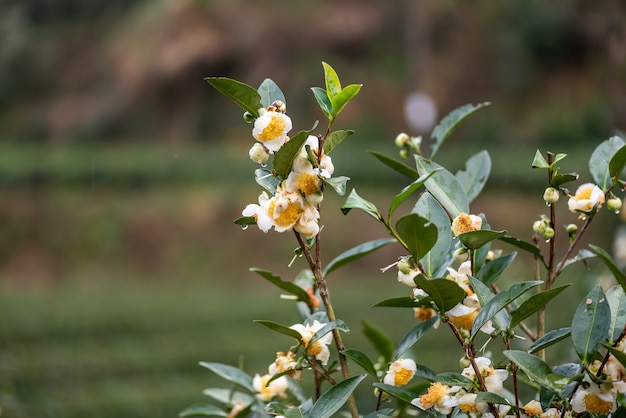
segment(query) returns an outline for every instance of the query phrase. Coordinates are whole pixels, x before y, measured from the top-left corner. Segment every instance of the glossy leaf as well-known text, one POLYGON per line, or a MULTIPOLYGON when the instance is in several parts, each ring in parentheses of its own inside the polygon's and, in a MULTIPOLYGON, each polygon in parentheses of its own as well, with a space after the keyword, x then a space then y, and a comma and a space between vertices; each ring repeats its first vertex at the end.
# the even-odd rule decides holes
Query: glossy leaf
POLYGON ((476 397, 475 400, 476 403, 490 403, 495 404, 510 405, 509 401, 500 395, 490 392, 479 392, 476 397))
POLYGON ((280 179, 271 171, 266 169, 255 169, 255 181, 268 192, 273 196, 276 192, 277 187, 280 183, 280 179))
POLYGON ((261 104, 261 97, 256 89, 244 83, 225 77, 208 77, 204 79, 213 87, 221 93, 233 100, 241 107, 255 118, 259 117, 259 109, 263 107, 261 104))
POLYGON ((619 178, 623 171, 626 166, 626 146, 622 146, 612 157, 609 163, 609 175, 613 178, 619 178))
POLYGON ((442 313, 448 311, 461 302, 466 295, 466 292, 457 285, 454 281, 441 278, 433 279, 429 279, 420 273, 415 279, 417 286, 421 288, 431 297, 433 301, 442 313))
POLYGON ((224 411, 220 408, 214 405, 206 404, 208 405, 197 405, 189 407, 182 411, 178 416, 182 418, 203 416, 204 417, 228 417, 228 413, 224 411))
POLYGON ((346 324, 341 319, 336 319, 336 320, 329 322, 316 332, 309 342, 308 345, 312 344, 327 334, 336 329, 345 333, 349 333, 350 331, 346 324))
POLYGON ((434 129, 431 134, 431 138, 435 141, 432 146, 430 158, 433 159, 444 142, 462 121, 476 111, 490 104, 489 102, 485 102, 476 105, 468 104, 460 107, 454 110, 441 120, 439 124, 434 129))
POLYGON ((567 259, 563 266, 563 270, 566 267, 579 261, 581 261, 596 257, 596 255, 590 251, 589 250, 581 249, 576 256, 567 259))
POLYGON ((568 380, 562 376, 554 374, 549 366, 544 361, 537 357, 524 351, 512 350, 506 350, 502 353, 517 365, 530 379, 538 384, 551 390, 557 392, 564 388, 568 380))
POLYGON ((234 220, 234 223, 243 227, 256 224, 256 218, 252 216, 244 216, 246 217, 241 217, 234 220))
POLYGON ((337 176, 335 177, 327 178, 323 178, 323 183, 328 185, 332 187, 336 192, 340 196, 344 196, 346 192, 347 188, 347 182, 350 180, 349 177, 343 176, 337 176))
POLYGON ((345 349, 341 351, 344 355, 352 360, 357 364, 363 368, 366 372, 375 378, 378 378, 376 370, 374 365, 367 355, 360 351, 355 349, 345 349))
POLYGON ((438 374, 437 375, 435 380, 439 382, 450 387, 454 386, 458 386, 469 391, 477 386, 475 385, 473 380, 466 377, 461 374, 453 372, 446 372, 438 374))
POLYGON ((350 84, 344 88, 338 93, 335 95, 330 97, 333 109, 333 113, 336 117, 344 108, 359 92, 362 86, 361 84, 350 84))
POLYGON ((340 254, 328 263, 324 271, 324 276, 326 276, 338 268, 362 257, 385 246, 390 243, 397 241, 392 238, 385 238, 366 242, 350 249, 340 254))
POLYGON ((382 217, 380 213, 374 204, 364 199, 358 195, 355 189, 353 189, 350 194, 341 208, 341 210, 344 215, 348 213, 355 208, 362 210, 377 220, 382 221, 382 217))
POLYGON ((417 190, 424 185, 424 182, 435 172, 432 172, 425 175, 421 176, 410 184, 402 189, 400 193, 395 196, 394 197, 391 202, 388 215, 388 218, 390 218, 398 207, 409 197, 417 190))
POLYGON ((302 337, 299 332, 286 326, 281 325, 272 321, 266 320, 254 320, 253 322, 263 325, 273 330, 283 334, 294 338, 299 341, 300 341, 302 337))
POLYGON ((354 130, 337 130, 339 131, 334 131, 329 134, 325 140, 323 146, 323 150, 326 155, 330 155, 334 148, 338 145, 350 135, 354 134, 354 130))
POLYGON ((530 243, 511 236, 506 235, 506 236, 499 238, 499 240, 514 246, 527 252, 531 254, 541 261, 543 265, 547 268, 547 264, 544 259, 542 255, 541 251, 537 246, 530 243))
POLYGON ((257 90, 260 97, 260 102, 263 108, 269 107, 273 102, 278 101, 282 101, 286 105, 287 102, 283 93, 276 83, 272 79, 266 78, 261 84, 257 90))
POLYGON ((334 119, 332 105, 328 96, 326 90, 318 87, 313 87, 311 89, 317 102, 325 116, 330 120, 334 119))
POLYGON ((605 294, 600 286, 595 286, 578 306, 572 320, 571 331, 571 338, 576 352, 584 364, 588 363, 599 346, 606 338, 609 330, 611 315, 610 308, 605 294))
POLYGON ((612 273, 616 280, 622 287, 626 292, 626 275, 615 263, 609 253, 600 247, 590 244, 589 246, 595 254, 596 253, 609 269, 612 273))
POLYGON ((378 302, 372 306, 377 307, 404 308, 411 308, 429 305, 432 299, 428 297, 416 301, 410 297, 404 296, 402 297, 397 297, 385 299, 378 302))
POLYGON ((396 231, 399 237, 402 241, 411 255, 417 260, 421 259, 436 243, 438 234, 436 226, 427 219, 423 218, 416 214, 408 214, 399 219, 396 223, 396 231))
POLYGON ((611 312, 611 323, 609 329, 609 342, 611 343, 615 342, 626 325, 626 295, 623 288, 618 285, 610 288, 606 293, 607 298, 611 312))
POLYGON ((324 70, 324 76, 327 94, 331 100, 336 95, 342 90, 339 78, 337 74, 333 68, 325 62, 321 62, 324 70))
MULTIPOLYGON (((599 144, 593 152, 589 161, 589 169, 593 178, 595 183, 604 191, 606 191, 612 186, 612 180, 609 166, 611 161, 616 154, 625 144, 621 138, 615 136, 599 144)), ((615 169, 620 163, 621 157, 619 157, 614 164, 615 169)))
POLYGON ((564 184, 574 181, 576 181, 579 177, 580 176, 576 173, 569 173, 565 174, 557 174, 553 176, 550 185, 555 188, 558 188, 564 184))
POLYGON ((533 169, 534 168, 549 168, 550 166, 544 157, 540 150, 537 150, 534 157, 532 164, 533 169))
POLYGON ((366 377, 366 374, 362 374, 357 376, 351 377, 344 380, 333 386, 324 393, 321 396, 315 403, 307 415, 310 418, 329 418, 342 407, 361 381, 366 377))
POLYGON ((227 405, 231 403, 233 399, 240 399, 246 405, 253 403, 255 397, 253 394, 240 391, 233 391, 232 388, 228 389, 224 388, 210 388, 202 391, 202 393, 218 403, 223 405, 227 405))
POLYGON ((252 268, 249 270, 258 274, 262 277, 282 290, 294 295, 297 296, 298 300, 305 302, 309 302, 309 296, 307 292, 299 286, 292 282, 283 280, 278 276, 274 275, 270 272, 256 268, 252 268))
POLYGON ((512 329, 531 315, 538 311, 561 292, 571 285, 567 284, 562 286, 550 289, 533 295, 525 301, 516 309, 511 314, 511 321, 510 328, 512 329))
POLYGON ((370 150, 365 151, 379 160, 379 161, 401 174, 413 180, 417 179, 419 177, 419 173, 415 170, 408 166, 404 163, 379 152, 370 150))
POLYGON ((571 327, 565 327, 563 328, 555 329, 548 332, 543 336, 539 338, 526 350, 530 353, 534 353, 541 350, 546 348, 564 339, 571 335, 571 327))
POLYGON ((406 334, 401 340, 395 352, 393 359, 398 359, 402 357, 423 335, 433 327, 435 323, 439 320, 438 315, 426 321, 422 322, 417 325, 406 334))
POLYGON ((384 362, 390 362, 394 352, 394 346, 392 342, 388 336, 382 331, 376 327, 362 320, 363 332, 364 335, 372 345, 379 355, 383 357, 384 362))
POLYGON ((482 229, 484 230, 479 230, 468 232, 458 235, 459 240, 462 242, 464 246, 471 250, 476 250, 482 247, 490 242, 503 237, 508 233, 505 231, 498 231, 486 230, 482 229))
POLYGON ((252 378, 247 374, 241 370, 232 366, 211 362, 200 362, 200 365, 214 372, 214 373, 230 382, 240 386, 250 392, 255 393, 255 390, 252 384, 252 378))
POLYGON ((449 214, 453 218, 457 216, 461 213, 469 213, 469 204, 462 186, 456 178, 456 177, 439 165, 420 156, 415 156, 416 162, 417 170, 420 175, 424 175, 434 171, 436 171, 425 183, 425 187, 449 214))
POLYGON ((513 284, 507 289, 497 294, 483 306, 473 322, 470 339, 473 339, 482 326, 486 324, 490 320, 499 312, 512 302, 534 287, 543 282, 540 281, 529 281, 513 284))
POLYGON ((511 252, 511 253, 498 257, 491 261, 483 265, 477 273, 476 278, 485 284, 489 285, 495 282, 499 277, 509 266, 514 260, 518 252, 511 252))
POLYGON ((280 178, 285 179, 292 170, 293 162, 301 150, 309 135, 309 131, 300 131, 297 135, 293 137, 288 141, 275 153, 273 161, 275 171, 280 178))
POLYGON ((423 257, 420 260, 423 270, 427 276, 432 277, 436 274, 445 262, 450 256, 450 249, 452 241, 450 222, 448 215, 430 193, 426 192, 417 200, 412 212, 424 218, 429 219, 437 228, 437 241, 431 250, 423 257))
MULTIPOLYGON (((479 300, 481 306, 486 306, 495 296, 495 295, 488 286, 474 277, 469 276, 469 281, 471 286, 479 300)), ((508 330, 511 320, 510 316, 506 310, 501 310, 491 319, 493 327, 497 330, 508 330)))
POLYGON ((488 151, 484 150, 469 158, 466 162, 466 169, 458 172, 454 175, 462 186, 467 198, 470 203, 479 195, 487 181, 491 170, 491 160, 488 151))

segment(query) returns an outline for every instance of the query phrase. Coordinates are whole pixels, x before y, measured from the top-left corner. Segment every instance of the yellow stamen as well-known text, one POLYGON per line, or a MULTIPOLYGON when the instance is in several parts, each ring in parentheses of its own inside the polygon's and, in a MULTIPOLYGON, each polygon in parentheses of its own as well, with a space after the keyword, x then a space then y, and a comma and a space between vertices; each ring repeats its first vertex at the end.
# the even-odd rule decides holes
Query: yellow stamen
POLYGON ((298 175, 298 190, 307 195, 317 193, 320 189, 320 180, 318 176, 314 174, 308 173, 302 173, 298 175))
POLYGON ((284 134, 286 126, 284 118, 279 115, 280 114, 276 114, 271 116, 271 120, 258 136, 258 140, 264 142, 273 140, 284 134))
POLYGON ((439 382, 433 382, 429 388, 427 393, 423 395, 419 398, 422 405, 424 409, 430 409, 440 401, 448 392, 450 388, 448 386, 444 385, 439 382))
POLYGON ((460 328, 467 329, 471 329, 473 323, 479 311, 474 311, 469 313, 465 315, 459 316, 451 316, 450 319, 453 324, 460 328))
POLYGON ((275 212, 275 208, 276 202, 274 201, 270 203, 268 212, 273 219, 275 223, 282 227, 287 227, 296 223, 296 222, 304 211, 302 207, 294 203, 289 203, 286 209, 281 212, 276 216, 275 212))
POLYGON ((590 414, 607 415, 612 411, 614 406, 613 402, 603 400, 593 393, 589 393, 584 396, 583 401, 586 409, 590 414))
POLYGON ((405 385, 411 380, 413 376, 413 372, 410 370, 403 368, 395 372, 394 379, 394 385, 397 386, 401 386, 405 385))

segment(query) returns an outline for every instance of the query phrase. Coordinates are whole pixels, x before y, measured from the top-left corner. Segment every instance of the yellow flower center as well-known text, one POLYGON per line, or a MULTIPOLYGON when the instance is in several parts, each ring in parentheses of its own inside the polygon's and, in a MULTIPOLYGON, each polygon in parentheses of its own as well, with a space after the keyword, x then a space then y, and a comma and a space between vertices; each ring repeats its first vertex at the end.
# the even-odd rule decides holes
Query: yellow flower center
POLYGON ((320 180, 318 176, 314 174, 310 173, 302 173, 298 175, 298 190, 307 195, 317 193, 320 189, 320 180))
POLYGON ((459 316, 452 316, 450 319, 453 324, 460 328, 467 329, 471 329, 473 323, 479 311, 475 310, 475 311, 469 313, 465 315, 459 316))
POLYGON ((267 125, 258 136, 258 139, 263 142, 274 140, 283 134, 285 130, 286 126, 284 118, 279 114, 273 114, 270 121, 267 125))
POLYGON ((427 393, 423 395, 419 398, 422 405, 424 409, 430 409, 440 401, 448 392, 450 388, 448 386, 444 385, 439 382, 433 382, 429 388, 427 393))
POLYGON ((472 224, 472 219, 468 214, 462 213, 454 220, 452 227, 456 235, 458 235, 476 230, 476 228, 472 224))
POLYGON ((308 347, 308 352, 312 355, 316 357, 320 354, 323 349, 323 348, 322 344, 318 341, 317 341, 312 344, 312 345, 308 347))
POLYGON ((276 202, 272 201, 269 206, 268 212, 276 224, 282 227, 287 227, 294 224, 300 217, 303 212, 304 211, 302 207, 294 203, 289 203, 287 207, 275 217, 275 208, 276 202))
POLYGON ((593 187, 584 187, 575 194, 575 199, 578 200, 586 200, 590 199, 593 189, 593 187))
POLYGON ((584 404, 587 411, 592 414, 607 415, 612 411, 614 406, 613 402, 605 401, 600 398, 593 393, 589 393, 584 396, 584 404))
POLYGON ((420 320, 420 321, 424 322, 433 317, 436 315, 436 311, 434 309, 430 308, 422 307, 417 307, 419 308, 415 308, 415 318, 420 320))
POLYGON ((403 368, 395 372, 394 379, 394 385, 397 386, 401 386, 405 385, 411 380, 413 376, 413 372, 410 370, 403 368))
POLYGON ((459 407, 459 409, 464 413, 474 413, 478 412, 477 408, 476 403, 461 404, 460 402, 459 407))

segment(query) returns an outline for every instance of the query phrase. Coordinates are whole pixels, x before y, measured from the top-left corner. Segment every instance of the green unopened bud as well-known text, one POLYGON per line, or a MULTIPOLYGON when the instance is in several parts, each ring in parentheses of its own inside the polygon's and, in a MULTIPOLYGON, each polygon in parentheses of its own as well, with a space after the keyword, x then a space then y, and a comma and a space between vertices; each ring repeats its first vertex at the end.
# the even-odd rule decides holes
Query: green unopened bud
POLYGON ((243 118, 246 123, 252 123, 255 119, 255 118, 252 114, 247 111, 243 113, 243 118))
POLYGON ((458 248, 454 253, 454 258, 456 261, 461 263, 466 261, 469 260, 469 252, 466 248, 462 247, 463 248, 458 248))
POLYGON ((269 157, 269 153, 262 144, 257 142, 250 148, 249 152, 249 156, 252 161, 259 164, 264 164, 268 161, 269 157))
POLYGON ((572 236, 576 234, 578 230, 578 226, 575 224, 569 224, 566 226, 566 230, 568 234, 568 235, 572 236))
POLYGON ((400 150, 400 154, 401 158, 406 159, 410 156, 410 153, 408 149, 404 148, 400 150))
POLYGON ((466 368, 470 366, 471 366, 471 364, 470 360, 466 357, 462 357, 459 361, 459 366, 462 368, 466 368))
POLYGON ((533 230, 535 233, 543 235, 547 226, 546 222, 545 222, 542 220, 538 220, 533 223, 533 230))
POLYGON ((395 141, 395 145, 399 148, 403 148, 410 140, 410 138, 408 134, 404 133, 401 133, 396 136, 395 141))
POLYGON ((609 198, 607 201, 607 207, 608 209, 617 213, 619 212, 622 206, 622 200, 619 198, 614 196, 614 197, 609 198))
POLYGON ((549 227, 546 227, 543 233, 544 238, 547 240, 549 240, 553 238, 555 234, 555 232, 553 228, 548 226, 549 227))
POLYGON ((560 195, 560 193, 556 188, 552 187, 549 187, 545 189, 543 197, 544 201, 549 205, 556 203, 559 199, 560 195))
POLYGON ((403 258, 397 264, 397 266, 398 270, 404 274, 408 274, 409 273, 411 269, 411 265, 408 260, 407 260, 403 258))

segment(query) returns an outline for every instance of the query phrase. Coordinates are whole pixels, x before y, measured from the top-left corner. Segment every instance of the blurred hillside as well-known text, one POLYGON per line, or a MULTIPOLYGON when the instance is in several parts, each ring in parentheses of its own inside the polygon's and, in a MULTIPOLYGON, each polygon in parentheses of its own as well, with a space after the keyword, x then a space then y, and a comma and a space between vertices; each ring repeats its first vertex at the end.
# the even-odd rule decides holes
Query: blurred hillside
POLYGON ((344 121, 365 137, 390 136, 407 128, 402 109, 406 95, 415 88, 432 96, 441 116, 462 103, 488 101, 496 103, 470 136, 485 143, 554 144, 603 139, 615 128, 626 128, 626 18, 624 2, 610 0, 481 2, 391 0, 339 0, 278 2, 267 0, 128 0, 124 1, 34 0, 4 0, 0 5, 0 121, 4 141, 74 142, 151 140, 168 142, 215 141, 228 136, 228 130, 241 115, 206 85, 202 77, 217 75, 233 77, 257 86, 265 77, 272 77, 285 91, 298 125, 309 127, 311 119, 321 117, 306 86, 322 83, 320 61, 330 62, 346 82, 364 83, 365 87, 344 121))

